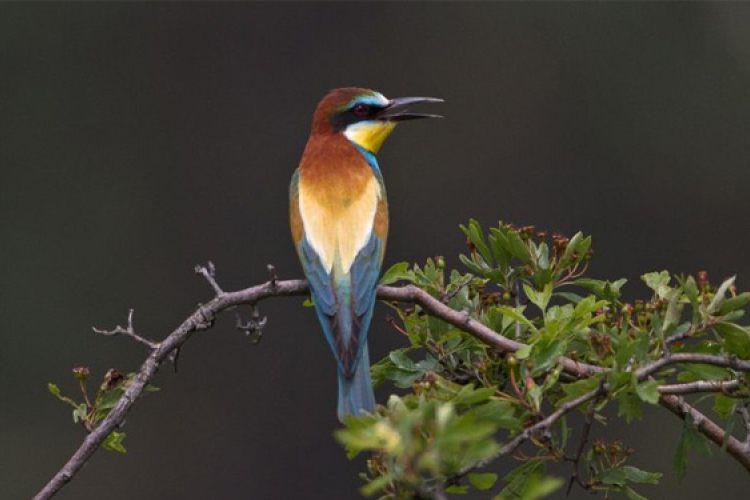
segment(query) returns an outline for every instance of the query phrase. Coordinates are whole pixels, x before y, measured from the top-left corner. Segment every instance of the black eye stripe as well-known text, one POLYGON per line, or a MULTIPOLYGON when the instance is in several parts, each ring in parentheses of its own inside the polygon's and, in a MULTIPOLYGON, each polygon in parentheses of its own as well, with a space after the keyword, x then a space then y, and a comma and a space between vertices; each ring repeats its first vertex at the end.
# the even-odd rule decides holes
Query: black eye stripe
POLYGON ((333 114, 330 120, 331 125, 335 132, 340 132, 350 125, 357 122, 369 119, 377 115, 384 107, 367 104, 359 102, 349 108, 333 114))

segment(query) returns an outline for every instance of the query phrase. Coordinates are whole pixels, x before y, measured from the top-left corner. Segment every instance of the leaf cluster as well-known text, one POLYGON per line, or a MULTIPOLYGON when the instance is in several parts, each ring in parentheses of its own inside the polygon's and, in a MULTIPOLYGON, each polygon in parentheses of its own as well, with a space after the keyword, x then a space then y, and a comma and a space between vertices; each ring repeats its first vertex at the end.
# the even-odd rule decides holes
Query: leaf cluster
MULTIPOLYGON (((596 493, 624 492, 631 500, 643 498, 633 486, 657 483, 661 473, 644 471, 631 464, 633 451, 619 442, 587 441, 590 428, 607 424, 613 414, 626 423, 642 418, 644 405, 657 405, 663 392, 678 387, 689 395, 694 387, 698 404, 710 403, 724 421, 730 436, 737 411, 748 403, 748 366, 740 361, 750 359, 750 328, 738 324, 750 299, 750 293, 736 291, 734 277, 713 286, 703 271, 694 276, 674 276, 666 271, 648 273, 641 276, 652 295, 628 304, 621 296, 626 280, 599 280, 584 276, 592 258, 591 237, 578 233, 570 238, 502 223, 485 233, 475 220, 462 228, 467 240, 468 253, 459 257, 469 272, 446 271, 443 258, 430 259, 422 266, 399 263, 384 274, 382 284, 406 281, 522 346, 514 352, 499 350, 415 305, 392 304, 391 325, 403 334, 408 344, 371 367, 374 384, 390 383, 405 391, 369 415, 348 419, 337 435, 351 456, 370 450, 364 493, 382 498, 420 498, 439 492, 462 493, 469 489, 498 490, 493 499, 540 498, 557 490, 565 481, 548 475, 547 463, 573 464, 569 482, 596 493), (490 469, 501 456, 519 465, 501 481, 490 469)), ((688 417, 675 453, 674 468, 679 477, 685 473, 689 449, 705 453, 707 441, 688 417)))
MULTIPOLYGON (((82 401, 78 402, 69 397, 62 395, 60 388, 55 383, 48 383, 49 392, 63 402, 73 408, 72 414, 73 422, 81 425, 89 433, 93 431, 109 414, 115 407, 124 393, 135 377, 135 372, 124 376, 113 368, 106 372, 101 383, 95 393, 93 398, 90 397, 87 383, 90 375, 89 367, 75 367, 72 372, 81 393, 82 401)), ((126 452, 123 442, 126 434, 120 431, 113 431, 107 437, 102 444, 105 449, 122 453, 126 452)), ((148 384, 144 391, 151 392, 158 391, 158 387, 148 384)))

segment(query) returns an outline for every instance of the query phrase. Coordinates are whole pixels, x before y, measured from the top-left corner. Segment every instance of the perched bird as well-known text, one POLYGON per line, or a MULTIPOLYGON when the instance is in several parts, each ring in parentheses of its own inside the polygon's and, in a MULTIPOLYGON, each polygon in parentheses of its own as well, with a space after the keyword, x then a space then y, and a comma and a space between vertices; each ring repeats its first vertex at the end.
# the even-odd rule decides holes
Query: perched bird
POLYGON ((290 220, 293 239, 309 285, 316 312, 327 340, 337 361, 338 381, 338 418, 373 411, 375 403, 369 371, 370 365, 366 339, 375 303, 378 278, 384 254, 388 229, 388 206, 381 172, 375 156, 398 122, 413 119, 440 117, 436 115, 407 112, 406 106, 426 102, 443 102, 439 98, 416 97, 388 99, 378 92, 361 88, 343 88, 330 91, 319 103, 314 115, 311 133, 298 168, 292 178, 290 189, 290 220))

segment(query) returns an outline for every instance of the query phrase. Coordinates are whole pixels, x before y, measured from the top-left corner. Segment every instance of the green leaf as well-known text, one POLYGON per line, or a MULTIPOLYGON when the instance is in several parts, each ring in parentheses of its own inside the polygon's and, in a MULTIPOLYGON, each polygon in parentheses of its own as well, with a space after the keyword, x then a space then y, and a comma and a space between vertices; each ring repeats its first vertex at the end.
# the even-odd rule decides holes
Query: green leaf
POLYGON ((361 493, 365 496, 371 496, 379 491, 389 485, 392 481, 391 477, 387 475, 383 475, 385 476, 380 476, 374 479, 360 489, 361 493))
POLYGON ((122 443, 126 435, 124 432, 112 431, 107 437, 102 444, 104 448, 109 451, 115 451, 121 453, 126 453, 126 450, 122 443))
POLYGON ((673 463, 674 469, 678 479, 682 479, 686 473, 688 462, 687 454, 690 449, 694 449, 702 455, 707 456, 711 454, 711 449, 705 436, 697 431, 693 417, 689 413, 684 416, 683 431, 674 456, 673 463))
POLYGON ((409 264, 406 262, 399 262, 390 267, 383 275, 380 281, 380 285, 388 285, 402 280, 409 281, 413 281, 414 277, 414 273, 409 270, 409 264))
POLYGON ((733 276, 724 281, 717 291, 707 309, 708 314, 712 314, 718 311, 724 304, 726 292, 727 292, 734 282, 737 276, 733 276))
POLYGON ((688 450, 688 446, 684 431, 676 447, 673 462, 673 469, 679 481, 684 477, 687 469, 688 461, 687 454, 688 450))
POLYGON ((488 401, 490 397, 494 395, 496 391, 495 388, 482 388, 476 389, 471 385, 464 385, 453 400, 453 403, 457 405, 474 406, 488 401))
POLYGON ((50 383, 48 383, 48 389, 51 394, 57 397, 61 397, 61 392, 59 388, 56 384, 50 383))
POLYGON ((719 310, 719 315, 725 315, 733 311, 741 308, 747 305, 750 301, 750 292, 743 292, 734 297, 731 297, 725 300, 719 310))
POLYGON ((668 285, 671 279, 668 271, 664 271, 647 273, 641 276, 642 279, 648 287, 652 289, 659 298, 665 298, 671 289, 668 285))
POLYGON ((87 417, 88 411, 87 405, 84 403, 80 403, 78 407, 74 410, 72 414, 74 423, 78 423, 78 422, 83 420, 87 417))
POLYGON ((537 472, 528 476, 524 482, 517 486, 512 483, 507 486, 500 494, 495 497, 495 500, 538 500, 553 493, 561 487, 564 483, 562 479, 554 477, 543 476, 537 472))
POLYGON ((677 378, 679 382, 689 382, 697 380, 723 380, 727 378, 729 374, 726 368, 712 365, 702 364, 687 364, 683 365, 678 365, 683 371, 679 373, 677 378))
POLYGON ((497 474, 493 473, 471 473, 468 477, 471 484, 476 488, 483 491, 487 490, 493 487, 498 478, 497 474))
POLYGON ((640 398, 630 390, 621 392, 618 396, 619 407, 618 410, 618 416, 624 416, 627 423, 631 423, 634 419, 642 419, 642 410, 640 398))
POLYGON ((513 320, 518 321, 529 328, 533 333, 538 333, 537 329, 530 320, 526 318, 523 314, 523 306, 518 308, 514 308, 507 306, 499 306, 496 308, 502 315, 511 317, 513 320))
POLYGON ((626 495, 629 500, 648 500, 647 498, 639 494, 631 488, 625 485, 624 490, 626 495))
POLYGON ((715 398, 714 405, 714 410, 722 419, 727 420, 734 415, 737 403, 736 399, 725 396, 721 394, 717 394, 715 398))
POLYGON ((523 262, 524 264, 528 264, 531 260, 531 256, 527 246, 516 231, 511 230, 507 232, 508 249, 509 253, 523 262))
POLYGON ((538 292, 528 284, 524 283, 523 288, 526 295, 532 303, 536 305, 542 312, 545 312, 552 295, 553 285, 552 283, 548 283, 544 286, 543 290, 538 292))
POLYGON ((601 383, 600 377, 591 377, 589 378, 580 380, 572 383, 564 384, 561 386, 566 396, 560 400, 558 405, 578 398, 596 389, 601 383))
POLYGON ((750 333, 746 327, 742 327, 734 323, 724 322, 720 322, 715 325, 715 329, 724 337, 724 346, 729 353, 737 355, 740 359, 750 359, 750 333))
POLYGON ((580 242, 583 238, 583 234, 579 231, 572 237, 570 239, 563 255, 560 261, 560 266, 566 266, 571 263, 573 253, 575 253, 580 242))
POLYGON ((658 472, 650 472, 644 471, 636 467, 627 465, 622 467, 626 474, 627 480, 634 483, 643 484, 657 484, 662 476, 662 474, 658 472))
POLYGON ((617 467, 606 470, 599 475, 599 480, 604 484, 622 486, 625 484, 627 477, 626 473, 621 467, 617 467))
POLYGON ((679 322, 681 318, 683 305, 679 301, 682 294, 681 288, 676 288, 669 291, 667 295, 668 297, 668 304, 661 330, 662 337, 665 335, 669 335, 679 322))
POLYGON ((635 391, 639 398, 644 402, 651 404, 657 404, 659 400, 660 395, 658 390, 659 386, 658 381, 650 380, 645 382, 635 384, 635 391))
POLYGON ((447 487, 445 491, 448 493, 455 494, 465 494, 469 491, 469 487, 465 485, 452 485, 447 487))

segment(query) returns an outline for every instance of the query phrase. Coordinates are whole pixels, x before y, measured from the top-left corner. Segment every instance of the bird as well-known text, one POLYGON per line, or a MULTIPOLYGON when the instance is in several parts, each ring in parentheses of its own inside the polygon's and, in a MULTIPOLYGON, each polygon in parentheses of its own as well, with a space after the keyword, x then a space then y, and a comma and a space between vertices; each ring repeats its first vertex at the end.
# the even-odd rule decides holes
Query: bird
POLYGON ((365 88, 347 87, 330 90, 317 105, 308 141, 290 184, 290 222, 292 237, 307 280, 317 317, 336 361, 338 384, 337 417, 343 423, 346 416, 372 413, 376 405, 371 381, 367 336, 376 300, 376 290, 385 250, 389 223, 385 185, 376 156, 384 142, 399 122, 427 118, 443 118, 439 115, 409 112, 406 106, 443 101, 432 97, 408 97, 389 99, 379 92, 365 88))

